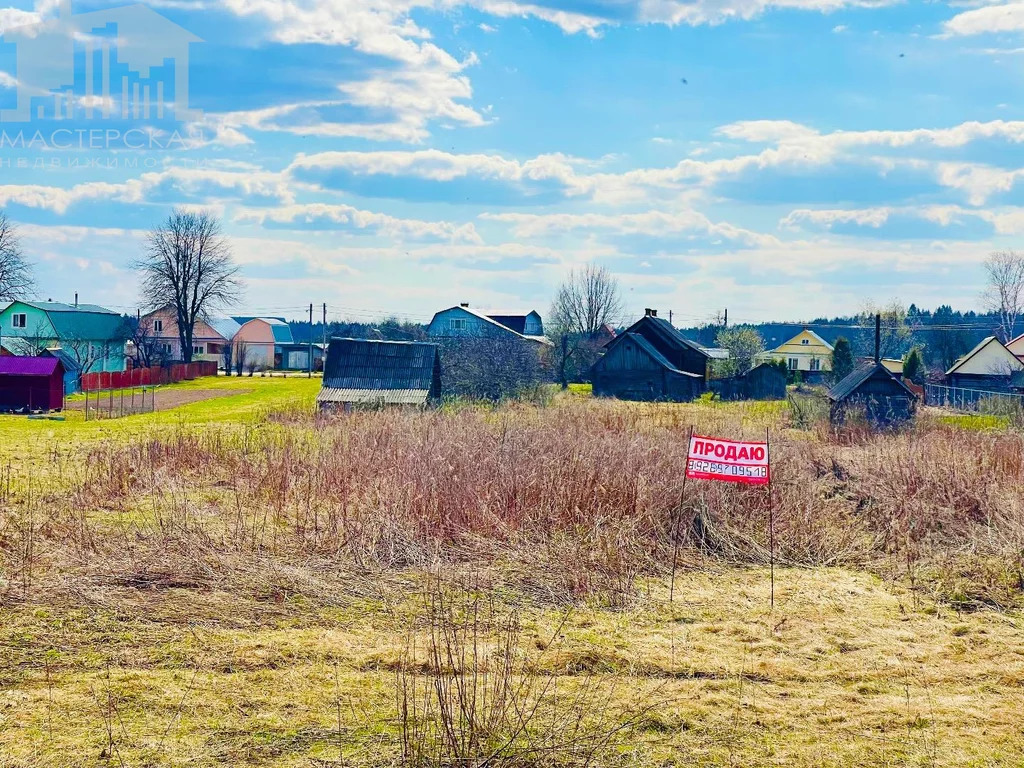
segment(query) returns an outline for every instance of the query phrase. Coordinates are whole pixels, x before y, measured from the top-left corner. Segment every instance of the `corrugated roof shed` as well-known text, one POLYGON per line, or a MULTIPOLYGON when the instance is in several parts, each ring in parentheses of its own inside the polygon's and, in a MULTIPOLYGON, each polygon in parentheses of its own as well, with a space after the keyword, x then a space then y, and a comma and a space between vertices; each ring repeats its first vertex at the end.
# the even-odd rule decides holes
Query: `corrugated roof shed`
POLYGON ((439 351, 437 345, 419 342, 402 342, 347 339, 332 339, 329 345, 325 365, 323 386, 318 396, 319 404, 386 404, 421 405, 440 398, 441 392, 439 351))
POLYGON ((0 358, 0 375, 43 376, 50 376, 61 363, 56 357, 26 357, 4 356, 0 358))

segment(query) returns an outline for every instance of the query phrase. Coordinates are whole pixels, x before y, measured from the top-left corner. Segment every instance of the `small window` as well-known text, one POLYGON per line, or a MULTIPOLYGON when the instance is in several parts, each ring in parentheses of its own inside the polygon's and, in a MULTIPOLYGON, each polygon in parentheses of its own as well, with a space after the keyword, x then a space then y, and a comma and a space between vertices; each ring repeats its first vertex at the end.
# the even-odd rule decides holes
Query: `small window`
POLYGON ((790 370, 797 370, 799 367, 799 359, 795 358, 788 358, 788 365, 790 370))
POLYGON ((154 322, 154 331, 158 333, 163 331, 163 321, 160 319, 156 319, 154 322))
POLYGON ((810 363, 810 371, 821 371, 821 361, 817 358, 813 358, 810 363))
POLYGON ((201 345, 193 345, 193 355, 200 355, 204 354, 204 347, 201 345))
POLYGON ((27 314, 23 313, 17 314, 12 314, 12 326, 15 328, 27 328, 27 314))
POLYGON ((801 342, 802 345, 809 345, 809 340, 807 339, 803 339, 801 342))
POLYGON ((450 321, 450 326, 452 330, 466 330, 467 326, 467 320, 464 318, 452 318, 450 321))

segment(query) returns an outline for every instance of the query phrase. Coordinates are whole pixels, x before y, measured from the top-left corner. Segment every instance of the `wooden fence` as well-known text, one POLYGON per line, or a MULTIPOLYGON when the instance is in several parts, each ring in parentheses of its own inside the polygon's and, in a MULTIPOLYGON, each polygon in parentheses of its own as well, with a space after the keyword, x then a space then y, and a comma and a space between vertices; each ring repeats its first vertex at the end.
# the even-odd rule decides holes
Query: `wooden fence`
POLYGON ((175 364, 145 368, 135 368, 120 372, 99 372, 86 374, 81 377, 81 389, 86 392, 137 387, 149 387, 174 383, 206 376, 217 376, 217 363, 213 361, 203 361, 186 364, 175 364))
POLYGON ((90 389, 84 392, 85 397, 84 408, 86 421, 101 419, 110 419, 146 413, 153 413, 156 409, 156 389, 152 387, 126 387, 104 391, 95 391, 90 396, 90 389))

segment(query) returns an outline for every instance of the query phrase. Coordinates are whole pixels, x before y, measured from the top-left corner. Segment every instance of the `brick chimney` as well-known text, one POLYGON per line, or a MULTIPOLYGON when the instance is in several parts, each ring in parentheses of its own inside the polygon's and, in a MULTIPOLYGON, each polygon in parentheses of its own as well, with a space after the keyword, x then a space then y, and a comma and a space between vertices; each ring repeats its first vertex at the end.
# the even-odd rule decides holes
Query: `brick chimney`
POLYGON ((653 317, 657 317, 657 309, 647 308, 645 310, 645 316, 653 317))

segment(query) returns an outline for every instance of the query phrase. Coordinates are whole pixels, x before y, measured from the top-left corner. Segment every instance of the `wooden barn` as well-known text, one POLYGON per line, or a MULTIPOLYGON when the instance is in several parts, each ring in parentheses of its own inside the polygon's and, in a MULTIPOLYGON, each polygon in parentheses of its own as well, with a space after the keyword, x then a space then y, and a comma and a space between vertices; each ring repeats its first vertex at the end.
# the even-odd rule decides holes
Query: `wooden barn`
POLYGON ((336 338, 330 341, 325 364, 323 384, 317 398, 318 406, 326 410, 337 408, 347 409, 352 406, 391 405, 423 406, 439 400, 441 395, 441 368, 438 347, 430 343, 364 340, 336 338))
POLYGON ((860 365, 831 389, 829 393, 831 404, 831 419, 833 424, 841 424, 853 410, 861 411, 872 426, 885 428, 896 427, 913 419, 916 411, 917 396, 880 361, 869 361, 860 365))
POLYGON ((64 405, 64 366, 57 357, 29 357, 1 356, 0 361, 0 411, 7 412, 51 411, 62 410, 64 405))
POLYGON ((787 379, 786 374, 777 366, 763 362, 741 376, 740 390, 744 399, 755 400, 778 400, 785 399, 787 379))
POLYGON ((705 391, 709 377, 710 356, 698 345, 682 336, 669 322, 657 317, 657 310, 648 309, 643 318, 607 344, 605 354, 591 369, 594 395, 598 396, 615 397, 626 400, 662 400, 679 402, 693 400, 705 391))
POLYGON ((736 376, 710 380, 710 389, 722 400, 780 400, 786 397, 787 376, 778 366, 768 363, 762 363, 744 374, 736 376))

